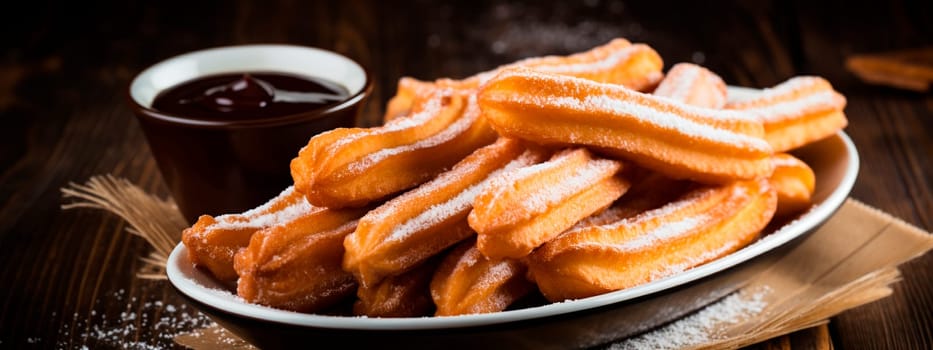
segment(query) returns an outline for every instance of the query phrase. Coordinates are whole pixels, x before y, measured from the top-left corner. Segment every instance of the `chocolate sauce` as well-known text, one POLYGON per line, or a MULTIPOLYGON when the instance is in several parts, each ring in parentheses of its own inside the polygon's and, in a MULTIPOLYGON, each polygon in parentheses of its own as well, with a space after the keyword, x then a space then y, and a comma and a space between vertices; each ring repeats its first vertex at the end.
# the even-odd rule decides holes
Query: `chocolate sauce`
POLYGON ((347 99, 350 95, 346 88, 336 83, 319 78, 266 72, 235 73, 207 76, 179 84, 160 93, 153 102, 152 109, 186 118, 209 120, 237 120, 270 118, 291 115, 310 111, 336 104, 347 99))

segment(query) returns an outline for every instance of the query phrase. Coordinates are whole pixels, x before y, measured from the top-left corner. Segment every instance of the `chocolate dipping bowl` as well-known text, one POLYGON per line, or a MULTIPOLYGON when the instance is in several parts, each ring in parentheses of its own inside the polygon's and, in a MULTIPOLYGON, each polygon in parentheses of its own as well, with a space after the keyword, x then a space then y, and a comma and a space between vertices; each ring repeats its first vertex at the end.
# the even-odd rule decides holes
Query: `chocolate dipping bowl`
POLYGON ((323 49, 286 45, 245 45, 207 49, 176 56, 160 62, 142 71, 129 85, 129 103, 137 117, 164 179, 185 218, 192 223, 201 214, 215 215, 244 211, 262 204, 291 184, 289 162, 313 135, 336 128, 354 126, 372 86, 368 73, 361 65, 347 57, 323 49), (341 102, 305 112, 270 118, 217 120, 170 114, 153 109, 153 102, 161 92, 182 83, 206 76, 244 72, 271 72, 329 80, 345 87, 350 96, 341 102))
MULTIPOLYGON (((817 180, 811 209, 783 226, 770 230, 752 244, 712 262, 648 283, 627 289, 581 299, 486 314, 437 317, 399 318, 375 318, 306 314, 270 308, 246 302, 217 282, 207 273, 194 267, 183 244, 177 246, 168 259, 167 276, 180 295, 225 328, 260 348, 287 348, 299 343, 305 346, 339 346, 347 348, 443 348, 447 349, 476 348, 490 349, 507 348, 559 349, 593 347, 642 332, 684 316, 737 290, 752 276, 739 265, 780 257, 832 216, 848 197, 858 173, 859 159, 855 146, 844 131, 792 152, 813 167, 817 180)), ((730 87, 730 96, 753 94, 756 90, 730 87)))

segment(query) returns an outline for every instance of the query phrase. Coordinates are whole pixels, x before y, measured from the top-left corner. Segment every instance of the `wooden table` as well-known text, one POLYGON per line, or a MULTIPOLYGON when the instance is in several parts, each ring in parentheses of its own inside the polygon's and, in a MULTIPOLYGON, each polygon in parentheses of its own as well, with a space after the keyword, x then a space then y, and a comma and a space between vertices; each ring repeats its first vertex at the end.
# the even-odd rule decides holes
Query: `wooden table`
MULTIPOLYGON (((90 210, 62 211, 60 188, 70 181, 82 182, 92 175, 108 173, 127 178, 154 193, 167 194, 140 130, 125 101, 125 89, 130 79, 146 66, 173 55, 213 46, 252 43, 287 43, 328 48, 357 59, 371 71, 377 83, 365 115, 368 125, 377 124, 384 103, 394 93, 396 80, 403 74, 421 78, 461 77, 527 56, 580 51, 620 36, 651 44, 669 64, 688 60, 706 65, 737 86, 767 87, 797 74, 823 75, 848 97, 849 133, 861 153, 862 167, 852 196, 930 231, 933 227, 933 137, 933 95, 865 85, 842 68, 847 55, 933 44, 933 3, 891 2, 814 6, 805 1, 728 2, 648 5, 617 1, 599 1, 511 4, 474 1, 458 5, 345 0, 329 2, 284 1, 280 3, 170 1, 141 5, 118 1, 97 6, 80 2, 33 2, 3 11, 0 59, 0 138, 0 316, 0 347, 111 347, 126 343, 135 347, 172 344, 156 323, 165 317, 176 317, 183 303, 166 282, 142 281, 133 276, 147 247, 141 239, 126 234, 124 224, 112 215, 90 210)), ((904 279, 889 298, 836 316, 827 327, 806 330, 762 344, 760 348, 878 348, 933 349, 933 253, 903 266, 904 279)))

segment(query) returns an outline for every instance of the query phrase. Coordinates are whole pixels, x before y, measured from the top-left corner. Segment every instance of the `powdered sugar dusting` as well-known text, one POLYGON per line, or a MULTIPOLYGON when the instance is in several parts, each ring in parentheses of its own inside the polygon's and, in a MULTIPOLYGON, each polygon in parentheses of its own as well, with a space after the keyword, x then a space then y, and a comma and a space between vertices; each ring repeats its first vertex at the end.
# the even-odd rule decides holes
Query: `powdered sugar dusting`
MULTIPOLYGON (((551 207, 584 190, 603 178, 614 168, 618 168, 619 164, 610 160, 599 159, 588 161, 585 165, 576 169, 572 175, 564 179, 555 187, 538 188, 523 198, 521 205, 533 214, 545 212, 551 207)), ((560 154, 550 161, 522 168, 505 174, 496 181, 495 186, 502 188, 510 188, 509 184, 519 182, 555 168, 566 166, 560 154)), ((569 151, 562 154, 569 155, 569 151)))
POLYGON ((771 88, 767 88, 753 94, 743 94, 735 96, 730 96, 729 106, 726 108, 732 108, 736 107, 740 108, 744 105, 761 101, 770 101, 795 92, 809 89, 815 85, 823 83, 823 79, 817 77, 807 76, 801 76, 792 78, 771 88))
MULTIPOLYGON (((641 93, 621 86, 597 83, 590 80, 568 76, 559 76, 525 69, 500 74, 503 79, 514 76, 518 78, 539 82, 558 85, 567 91, 556 92, 557 96, 540 96, 534 93, 510 94, 510 99, 541 105, 548 105, 556 99, 560 100, 562 97, 582 95, 584 90, 593 90, 597 92, 584 94, 595 101, 604 100, 643 100, 660 107, 644 107, 671 114, 678 115, 682 118, 713 125, 725 125, 731 123, 738 125, 747 125, 752 123, 746 115, 740 111, 715 109, 690 105, 667 97, 641 93), (526 101, 521 101, 523 97, 526 101)), ((592 111, 600 105, 592 106, 578 100, 577 104, 570 105, 566 107, 580 107, 582 111, 592 111)))
POLYGON ((620 251, 635 251, 666 241, 694 232, 701 224, 709 221, 709 216, 702 214, 695 216, 687 217, 678 221, 666 223, 633 239, 620 244, 608 245, 620 251))
POLYGON ((626 41, 617 39, 610 43, 577 55, 591 55, 597 51, 609 51, 609 54, 602 58, 580 61, 572 64, 566 63, 571 59, 580 56, 575 55, 567 57, 550 56, 529 58, 496 68, 496 69, 480 73, 474 76, 480 86, 495 77, 498 73, 511 68, 527 67, 538 71, 559 74, 569 74, 590 73, 610 70, 630 60, 633 54, 641 50, 645 50, 646 46, 642 45, 632 45, 626 41))
MULTIPOLYGON (((435 225, 455 215, 463 213, 471 209, 475 198, 490 182, 504 174, 527 165, 531 163, 532 158, 526 153, 518 158, 510 162, 503 167, 494 171, 480 182, 469 187, 447 201, 432 206, 417 216, 405 222, 394 229, 392 233, 386 240, 393 241, 401 240, 413 233, 435 225)), ((440 178, 425 185, 434 188, 444 185, 447 181, 455 179, 440 178)))
MULTIPOLYGON (((411 144, 395 147, 387 148, 374 152, 351 164, 348 168, 354 172, 361 172, 373 165, 389 157, 404 153, 436 146, 447 142, 461 134, 471 127, 477 121, 478 113, 464 113, 462 117, 437 134, 411 144)), ((475 104, 475 94, 470 97, 470 104, 475 104)))
POLYGON ((487 268, 477 281, 475 281, 472 289, 477 289, 482 290, 497 285, 502 285, 511 278, 516 277, 516 272, 512 265, 509 261, 503 260, 494 263, 487 268))
POLYGON ((664 96, 675 100, 682 101, 686 101, 700 74, 702 68, 695 66, 682 64, 678 64, 668 72, 667 76, 656 89, 653 95, 660 96, 664 96))
MULTIPOLYGON (((770 150, 770 146, 763 139, 718 128, 712 125, 701 123, 671 112, 656 109, 642 104, 614 98, 606 95, 589 95, 583 101, 573 97, 544 97, 529 95, 526 102, 533 105, 553 105, 568 109, 598 113, 619 114, 636 117, 640 120, 653 124, 659 128, 672 131, 717 144, 728 144, 738 147, 761 150, 770 150)), ((677 103, 672 100, 668 99, 670 103, 677 103)))
POLYGON ((679 349, 703 344, 718 339, 723 328, 743 321, 761 313, 768 305, 764 298, 771 292, 767 288, 754 293, 739 292, 732 294, 694 314, 669 324, 651 332, 613 344, 608 348, 616 350, 653 349, 661 350, 668 349, 679 349))
POLYGON ((823 111, 840 110, 845 106, 845 101, 843 97, 834 91, 825 91, 813 94, 809 94, 793 100, 766 106, 746 109, 743 110, 761 121, 770 123, 793 119, 797 117, 823 111))
POLYGON ((271 207, 293 195, 295 191, 294 186, 289 186, 278 195, 264 204, 239 214, 223 215, 219 216, 214 220, 221 221, 226 221, 237 220, 236 217, 253 217, 269 211, 271 207))
POLYGON ((584 62, 573 64, 566 64, 543 66, 534 66, 532 68, 538 71, 560 74, 576 74, 584 72, 588 73, 609 70, 621 64, 630 60, 635 53, 642 52, 647 48, 644 45, 636 44, 623 49, 614 51, 604 59, 590 62, 584 62))
POLYGON ((589 162, 583 167, 576 170, 573 175, 560 183, 559 186, 548 188, 542 188, 531 195, 522 203, 534 212, 538 213, 546 211, 547 209, 588 188, 605 176, 607 172, 614 168, 618 168, 618 163, 607 160, 595 160, 589 162))
POLYGON ((652 271, 650 279, 655 280, 668 277, 680 273, 697 266, 705 262, 710 261, 718 257, 724 256, 724 253, 733 249, 738 245, 738 241, 732 240, 723 245, 707 251, 705 251, 700 255, 688 257, 683 261, 677 264, 669 264, 660 270, 652 271))
POLYGON ((772 164, 776 167, 797 167, 805 164, 800 160, 791 156, 787 157, 771 157, 772 164))
MULTIPOLYGON (((589 110, 596 110, 606 112, 612 112, 635 116, 652 123, 661 128, 674 131, 697 138, 717 143, 725 143, 736 146, 757 149, 769 149, 768 145, 763 139, 720 129, 710 125, 703 124, 670 112, 659 110, 640 104, 614 98, 604 95, 586 96, 586 99, 573 107, 589 110)), ((579 100, 573 99, 563 99, 562 103, 568 103, 579 100)))
POLYGON ((394 132, 421 127, 437 115, 444 105, 441 98, 430 98, 423 106, 421 110, 407 117, 394 118, 381 127, 369 128, 362 132, 351 134, 340 138, 327 148, 338 149, 369 136, 387 134, 394 132))
POLYGON ((315 211, 323 209, 311 205, 306 199, 302 198, 301 199, 279 211, 275 211, 256 216, 246 216, 247 221, 235 220, 230 220, 222 216, 217 218, 217 222, 209 226, 204 230, 207 232, 214 230, 230 230, 252 228, 259 229, 272 226, 291 221, 297 218, 315 211))

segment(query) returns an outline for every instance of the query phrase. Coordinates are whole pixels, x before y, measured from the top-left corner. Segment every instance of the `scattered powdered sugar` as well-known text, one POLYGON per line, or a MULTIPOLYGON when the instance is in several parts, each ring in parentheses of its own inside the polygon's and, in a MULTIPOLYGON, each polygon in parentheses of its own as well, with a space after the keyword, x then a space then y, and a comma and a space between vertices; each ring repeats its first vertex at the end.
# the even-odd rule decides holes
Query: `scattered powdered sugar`
MULTIPOLYGON (((183 303, 177 305, 158 299, 148 299, 141 297, 128 297, 125 290, 121 289, 105 297, 108 307, 125 301, 124 309, 115 317, 108 318, 107 313, 92 309, 88 315, 74 314, 72 323, 64 322, 59 332, 60 340, 56 347, 61 349, 74 348, 77 344, 90 344, 97 348, 150 349, 158 349, 171 348, 175 336, 215 324, 205 315, 183 303)), ((98 299, 96 304, 100 304, 102 299, 98 299)))
POLYGON ((768 305, 764 299, 771 290, 765 289, 755 293, 747 293, 739 292, 732 294, 694 314, 647 333, 611 345, 609 349, 618 350, 651 349, 677 349, 704 344, 719 338, 723 329, 729 325, 733 325, 761 313, 768 305))

